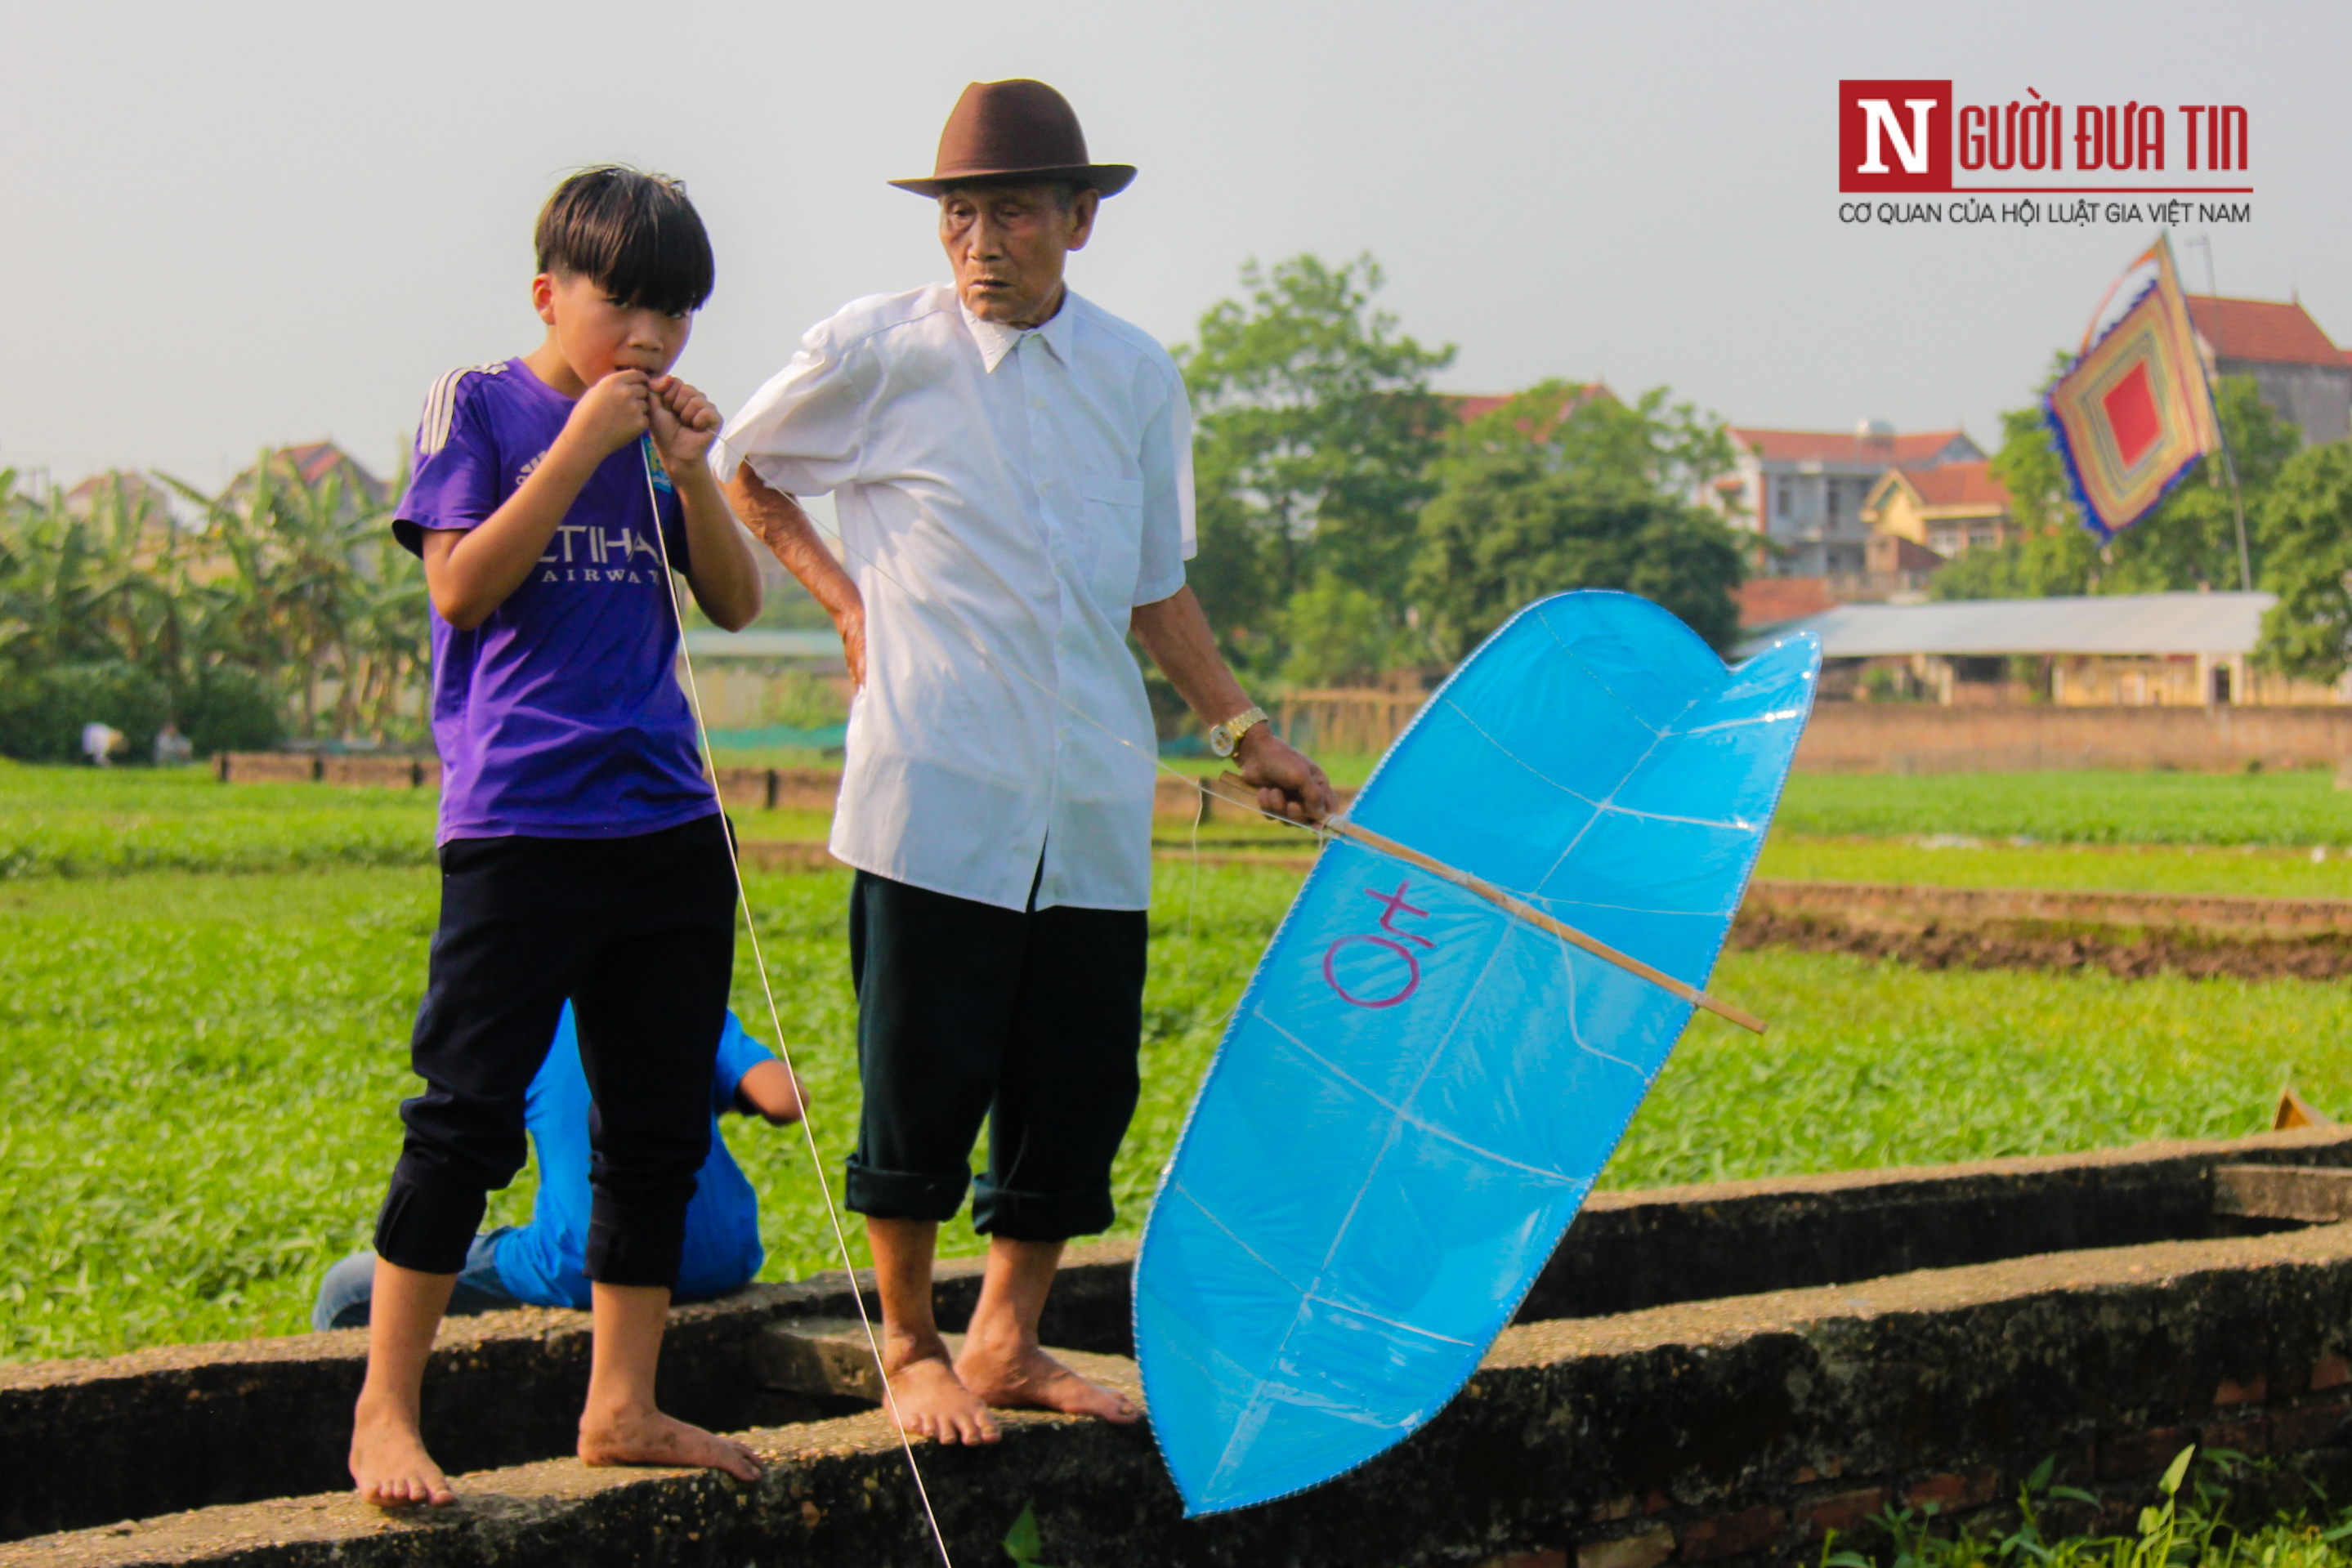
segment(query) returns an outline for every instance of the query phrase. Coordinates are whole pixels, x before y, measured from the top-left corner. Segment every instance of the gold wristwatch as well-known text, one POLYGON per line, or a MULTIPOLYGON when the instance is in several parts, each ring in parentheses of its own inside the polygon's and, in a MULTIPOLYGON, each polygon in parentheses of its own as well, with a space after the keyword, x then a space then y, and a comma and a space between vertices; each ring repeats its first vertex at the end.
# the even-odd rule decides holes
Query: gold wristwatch
POLYGON ((1267 722, 1267 716, 1262 707, 1253 706, 1238 715, 1211 728, 1208 738, 1212 751, 1220 758, 1231 758, 1236 755, 1243 738, 1252 728, 1267 722))

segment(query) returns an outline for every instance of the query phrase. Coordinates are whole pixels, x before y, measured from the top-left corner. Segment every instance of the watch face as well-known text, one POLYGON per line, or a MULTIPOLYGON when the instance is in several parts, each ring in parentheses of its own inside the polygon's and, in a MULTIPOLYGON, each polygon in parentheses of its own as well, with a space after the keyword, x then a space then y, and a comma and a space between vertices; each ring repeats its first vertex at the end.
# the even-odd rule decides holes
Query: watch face
POLYGON ((1209 743, 1213 753, 1221 758, 1232 756, 1235 748, 1234 737, 1226 726, 1219 725, 1212 728, 1209 735, 1209 743))

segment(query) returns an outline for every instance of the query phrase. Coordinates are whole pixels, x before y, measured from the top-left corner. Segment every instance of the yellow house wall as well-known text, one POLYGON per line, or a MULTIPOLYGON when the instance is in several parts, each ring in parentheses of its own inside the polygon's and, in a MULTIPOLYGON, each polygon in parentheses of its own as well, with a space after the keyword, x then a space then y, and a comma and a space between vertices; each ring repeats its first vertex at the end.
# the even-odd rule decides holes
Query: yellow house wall
POLYGON ((2176 655, 2141 658, 2074 656, 2058 660, 2053 672, 2053 702, 2064 706, 2200 706, 2209 704, 2214 667, 2230 670, 2231 706, 2327 706, 2345 702, 2341 687, 2307 682, 2253 668, 2244 655, 2208 657, 2176 655))
POLYGON ((1906 488, 1898 485, 1892 488, 1885 500, 1868 521, 1874 531, 1886 536, 1904 538, 1925 548, 1927 544, 1926 527, 1921 509, 1906 488))

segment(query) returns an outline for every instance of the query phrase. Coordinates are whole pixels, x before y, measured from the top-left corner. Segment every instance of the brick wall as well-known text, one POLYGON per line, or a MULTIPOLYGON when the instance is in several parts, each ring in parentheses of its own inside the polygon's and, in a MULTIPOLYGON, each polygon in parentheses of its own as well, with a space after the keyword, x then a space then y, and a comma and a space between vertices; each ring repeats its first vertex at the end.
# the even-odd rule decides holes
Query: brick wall
POLYGON ((1911 773, 2084 768, 2236 770, 2255 760, 2271 767, 2335 763, 2352 752, 2352 706, 2168 708, 2011 706, 1945 708, 1923 705, 1833 702, 1818 706, 1797 753, 1795 767, 1803 771, 1911 773))

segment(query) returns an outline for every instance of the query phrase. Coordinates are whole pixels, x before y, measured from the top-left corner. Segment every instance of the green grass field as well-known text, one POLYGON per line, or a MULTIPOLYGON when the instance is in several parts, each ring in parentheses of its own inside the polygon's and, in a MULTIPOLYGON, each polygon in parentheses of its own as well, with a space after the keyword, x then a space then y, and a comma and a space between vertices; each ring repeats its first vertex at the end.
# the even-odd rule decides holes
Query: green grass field
POLYGON ((85 877, 166 869, 240 873, 329 866, 420 865, 431 862, 433 798, 408 790, 341 789, 310 784, 223 786, 202 768, 98 770, 25 766, 0 759, 0 880, 54 875, 85 877))
MULTIPOLYGON (((104 1354, 151 1343, 299 1330, 320 1270, 365 1238, 398 1138, 396 1101, 414 1090, 404 1054, 435 909, 428 801, 403 792, 218 786, 201 777, 0 768, 0 1358, 104 1354)), ((1760 1041, 1704 1019, 1678 1051, 1604 1179, 1615 1186, 2084 1148, 2164 1136, 2252 1132, 2284 1072, 2323 1108, 2352 1110, 2352 999, 2340 986, 1957 970, 1932 974, 1843 956, 1766 950, 1727 956, 1713 988, 1772 1021, 1760 1041)), ((1295 887, 1296 873, 1189 863, 1162 862, 1147 1007, 1146 1095, 1117 1175, 1124 1230, 1135 1228, 1224 1017, 1295 887)), ((1914 844, 1785 838, 1768 852, 1767 874, 1945 880, 2352 894, 2339 863, 2245 850, 1925 849, 1914 844)), ((835 1186, 856 1113, 840 874, 755 876, 751 889, 791 1046, 817 1095, 815 1127, 835 1186)), ((799 1133, 729 1120, 730 1141, 761 1192, 771 1279, 833 1266, 832 1244, 799 1133)), ((2331 801, 2297 775, 2204 781, 2277 813, 2331 801)), ((2221 821, 2158 775, 2136 810, 2221 821)), ((2096 779, 2061 776, 2075 795, 2043 787, 2036 809, 2059 813, 2113 793, 2096 779)), ((747 950, 739 946, 737 1005, 757 1034, 769 1034, 747 950)), ((517 1219, 529 1210, 529 1174, 492 1211, 517 1219)), ((1897 793, 1944 779, 1878 779, 1897 793)), ((747 832, 789 826, 751 813, 747 832)))
POLYGON ((2066 772, 1944 775, 1901 778, 1875 775, 1794 775, 1777 819, 1780 831, 1796 834, 1892 837, 1953 835, 1994 839, 2024 838, 2042 842, 2305 845, 2352 845, 2352 794, 2336 790, 2331 771, 2315 768, 2247 775, 2175 772, 2066 772))
MULTIPOLYGON (((145 1343, 298 1331, 320 1269, 364 1239, 398 1137, 393 1107, 412 1088, 404 1050, 435 903, 429 871, 360 869, 224 877, 170 873, 19 882, 0 891, 0 1026, 10 1041, 0 1089, 0 1356, 105 1354, 145 1343)), ((2352 1002, 2335 986, 1958 971, 1934 975, 1840 956, 1768 951, 1728 956, 1715 986, 1775 1025, 1762 1041, 1704 1021, 1683 1045, 1606 1177, 1612 1186, 2100 1146, 2157 1136, 2249 1133, 2287 1068, 2319 1104, 2352 1106, 2352 1002)), ((1118 1171, 1123 1230, 1135 1228, 1223 1019, 1295 883, 1286 873, 1177 866, 1164 872, 1147 1011, 1146 1096, 1118 1171)), ((835 1184, 856 1105, 841 918, 846 877, 837 874, 757 877, 751 890, 794 1055, 818 1094, 816 1126, 835 1184)), ((832 1264, 831 1244, 799 1134, 730 1120, 729 1139, 761 1192, 771 1278, 792 1278, 832 1264)), ((738 974, 737 1006, 766 1035, 747 955, 738 974)), ((528 1179, 496 1203, 494 1218, 519 1218, 528 1208, 528 1179)))
POLYGON ((2352 898, 2352 853, 2331 851, 2317 862, 2307 850, 2185 844, 2128 845, 1940 846, 1887 840, 1822 839, 1779 833, 1768 842, 1756 871, 1759 878, 1922 883, 1948 886, 2113 890, 2160 893, 2219 893, 2289 898, 2352 898))
MULTIPOLYGON (((1776 876, 2261 893, 2287 896, 2352 896, 2352 810, 2324 770, 2252 775, 2073 773, 1914 777, 1794 776, 1759 874, 1776 876), (2324 862, 2310 862, 2313 847, 2327 849, 2324 862)), ((0 764, 0 878, 103 876, 162 869, 236 873, 335 866, 428 865, 434 800, 410 791, 305 785, 221 787, 201 769, 94 771, 0 764)), ((1308 849, 1312 841, 1291 829, 1219 814, 1200 828, 1204 848, 1308 849)), ((824 813, 742 811, 735 817, 745 838, 816 841, 825 836, 824 813)), ((1194 837, 1188 824, 1162 820, 1154 830, 1162 847, 1182 850, 1194 837)))

